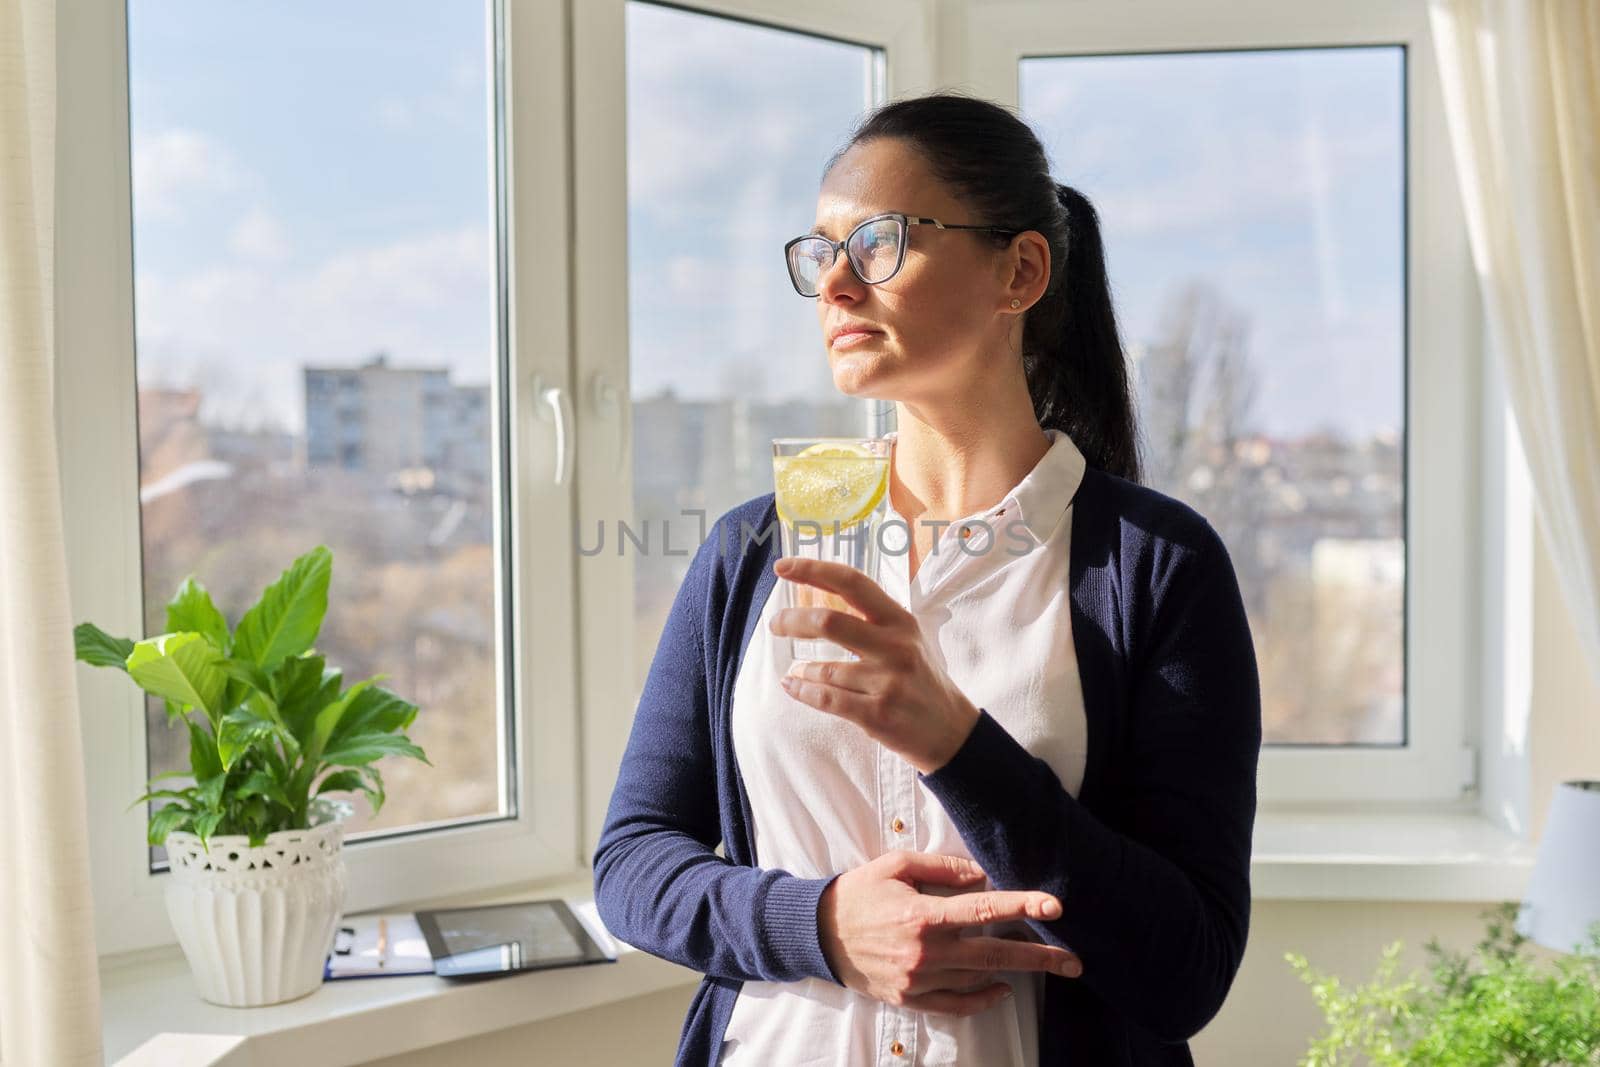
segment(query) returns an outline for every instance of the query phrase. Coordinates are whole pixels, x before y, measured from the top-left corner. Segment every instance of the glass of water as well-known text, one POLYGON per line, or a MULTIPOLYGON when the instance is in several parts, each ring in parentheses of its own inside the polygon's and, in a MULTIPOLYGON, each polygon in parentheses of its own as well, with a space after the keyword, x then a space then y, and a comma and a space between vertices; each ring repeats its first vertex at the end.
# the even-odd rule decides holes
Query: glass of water
MULTIPOLYGON (((775 497, 783 555, 845 563, 877 581, 880 552, 878 537, 887 505, 891 440, 879 438, 778 438, 773 441, 775 497)), ((860 615, 836 593, 784 579, 779 589, 783 607, 827 607, 860 615)), ((794 660, 858 660, 854 652, 826 639, 790 638, 794 660)))

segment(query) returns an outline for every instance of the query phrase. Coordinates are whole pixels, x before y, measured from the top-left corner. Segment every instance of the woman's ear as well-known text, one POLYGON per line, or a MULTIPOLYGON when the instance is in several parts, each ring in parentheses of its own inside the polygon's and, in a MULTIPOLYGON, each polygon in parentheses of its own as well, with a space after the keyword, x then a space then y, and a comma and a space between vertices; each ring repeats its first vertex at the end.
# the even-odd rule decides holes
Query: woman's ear
POLYGON ((1005 261, 1007 277, 1003 303, 1011 309, 1013 300, 1017 302, 1013 309, 1019 312, 1025 311, 1040 299, 1048 286, 1051 262, 1049 244, 1038 231, 1029 230, 1014 236, 1005 261))

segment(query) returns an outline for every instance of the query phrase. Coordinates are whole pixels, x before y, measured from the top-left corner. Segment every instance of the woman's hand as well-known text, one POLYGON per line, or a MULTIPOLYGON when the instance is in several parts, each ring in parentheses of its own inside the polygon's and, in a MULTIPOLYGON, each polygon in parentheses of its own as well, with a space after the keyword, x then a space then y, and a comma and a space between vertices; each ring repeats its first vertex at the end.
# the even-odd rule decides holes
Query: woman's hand
POLYGON ((922 1011, 968 1015, 987 1009, 1011 990, 995 978, 1000 971, 1043 971, 1076 978, 1083 972, 1078 956, 1065 949, 1005 937, 963 936, 963 927, 1024 919, 1053 920, 1061 915, 1061 903, 1048 893, 1027 891, 970 891, 950 896, 919 894, 916 882, 968 888, 984 879, 984 871, 973 861, 956 856, 896 851, 844 873, 828 885, 819 901, 819 935, 824 953, 835 974, 849 988, 886 1003, 922 1011))
POLYGON ((779 577, 833 592, 861 615, 822 607, 788 608, 776 612, 769 627, 774 634, 802 638, 823 638, 848 648, 861 658, 857 661, 796 662, 782 681, 786 692, 805 704, 849 720, 925 774, 943 766, 959 749, 980 717, 978 711, 928 655, 918 621, 862 572, 842 563, 783 556, 773 566, 779 577))

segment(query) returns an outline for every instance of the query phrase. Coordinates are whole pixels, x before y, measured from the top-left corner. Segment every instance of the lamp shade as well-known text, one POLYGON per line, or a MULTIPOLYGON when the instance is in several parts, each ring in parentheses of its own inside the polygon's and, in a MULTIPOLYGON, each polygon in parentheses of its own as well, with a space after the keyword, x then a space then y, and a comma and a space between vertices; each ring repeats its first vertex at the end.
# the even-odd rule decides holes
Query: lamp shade
POLYGON ((1533 871, 1516 924, 1517 931, 1537 943, 1553 950, 1570 953, 1582 947, 1594 952, 1589 940, 1589 924, 1600 921, 1600 781, 1567 781, 1556 788, 1533 871))

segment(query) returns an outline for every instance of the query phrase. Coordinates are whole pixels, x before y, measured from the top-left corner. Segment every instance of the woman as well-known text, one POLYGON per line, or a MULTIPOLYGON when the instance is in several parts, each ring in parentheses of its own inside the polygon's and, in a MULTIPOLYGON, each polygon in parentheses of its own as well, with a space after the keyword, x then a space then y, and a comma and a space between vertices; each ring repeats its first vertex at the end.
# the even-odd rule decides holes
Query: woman
POLYGON ((1245 951, 1261 709, 1252 642, 1230 558, 1210 524, 1186 505, 1140 485, 1133 414, 1094 210, 1080 194, 1054 182, 1037 136, 1004 107, 942 92, 889 104, 868 116, 824 172, 815 231, 785 250, 796 291, 815 298, 835 384, 846 395, 894 400, 898 421, 891 461, 888 511, 913 531, 904 552, 885 552, 879 584, 836 563, 777 558, 771 493, 729 511, 697 553, 674 604, 649 675, 594 861, 597 906, 608 929, 630 944, 705 973, 678 1047, 678 1064, 1193 1064, 1186 1044, 1219 1010, 1245 951), (778 607, 777 577, 835 591, 858 612, 778 607), (787 637, 826 637, 855 651, 854 663, 790 663, 787 637))

